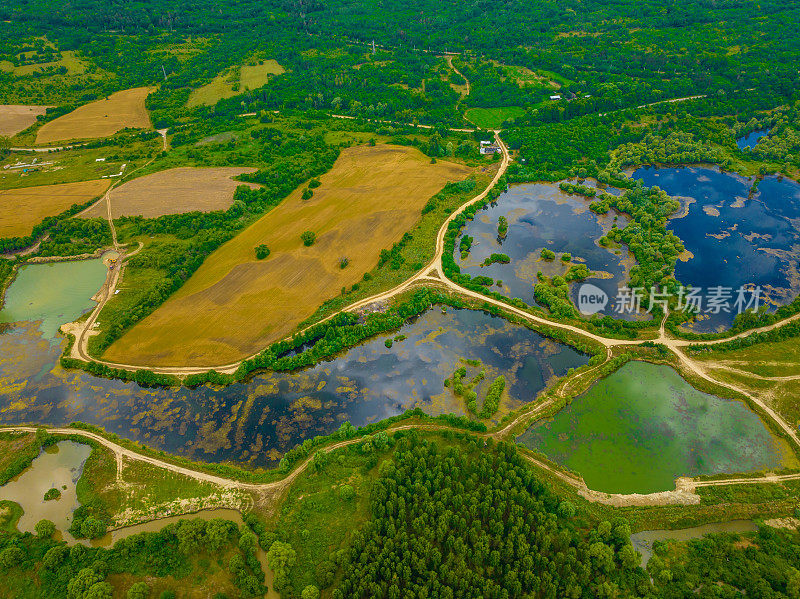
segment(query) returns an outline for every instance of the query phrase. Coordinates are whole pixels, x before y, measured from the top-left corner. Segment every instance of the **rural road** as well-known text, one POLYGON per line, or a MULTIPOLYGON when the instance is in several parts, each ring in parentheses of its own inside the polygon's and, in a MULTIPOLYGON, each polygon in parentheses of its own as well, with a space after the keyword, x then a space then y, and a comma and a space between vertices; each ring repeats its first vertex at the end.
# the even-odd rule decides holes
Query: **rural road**
MULTIPOLYGON (((613 506, 644 506, 700 503, 700 497, 693 492, 697 487, 748 484, 779 483, 786 481, 800 479, 800 473, 776 476, 769 474, 763 477, 719 479, 706 481, 683 478, 676 480, 676 490, 644 494, 617 494, 600 492, 588 488, 582 478, 557 469, 527 453, 522 451, 521 456, 527 461, 547 471, 572 487, 587 500, 613 506)), ((216 485, 224 489, 234 489, 277 498, 301 474, 311 465, 316 452, 307 457, 282 479, 266 483, 249 483, 204 472, 179 465, 129 449, 97 433, 68 427, 46 428, 50 434, 79 436, 96 442, 112 452, 115 457, 118 483, 122 482, 123 460, 136 461, 199 481, 216 485)), ((445 425, 419 424, 399 424, 385 429, 387 433, 410 429, 434 431, 459 430, 445 425)), ((363 441, 363 436, 336 442, 320 447, 317 451, 331 451, 363 441)), ((9 426, 0 428, 4 432, 34 433, 39 429, 29 426, 9 426)), ((500 438, 503 431, 484 433, 473 433, 478 436, 500 438)), ((517 418, 527 418, 530 414, 524 414, 517 418)))
POLYGON ((446 60, 453 71, 464 79, 466 83, 466 92, 463 96, 469 96, 471 89, 469 80, 453 65, 453 55, 447 55, 446 60))
MULTIPOLYGON (((628 340, 604 337, 587 331, 581 327, 560 322, 536 315, 507 303, 465 288, 448 279, 443 270, 442 259, 445 249, 445 240, 449 224, 469 206, 484 199, 506 172, 511 159, 507 146, 500 137, 500 131, 494 131, 495 140, 502 151, 502 160, 495 176, 485 189, 452 212, 439 228, 436 239, 434 256, 428 264, 410 278, 390 290, 358 301, 346 307, 342 311, 354 312, 370 305, 387 301, 417 284, 433 284, 444 287, 456 293, 500 308, 529 322, 562 330, 584 337, 606 347, 608 360, 614 348, 641 344, 643 340, 628 340)), ((220 373, 233 374, 242 361, 224 365, 201 367, 150 367, 111 362, 92 358, 88 352, 88 342, 98 316, 108 300, 113 296, 124 265, 125 253, 121 250, 118 265, 110 275, 104 288, 98 295, 99 302, 86 321, 81 324, 65 325, 65 330, 74 334, 77 341, 73 344, 71 356, 84 361, 95 361, 110 367, 133 371, 145 369, 161 374, 183 376, 202 373, 212 369, 220 373)), ((800 449, 800 437, 794 427, 789 424, 765 402, 737 386, 715 379, 699 364, 687 356, 682 349, 691 345, 713 345, 778 328, 800 318, 798 314, 767 326, 743 332, 725 339, 701 341, 693 341, 670 338, 665 330, 664 321, 660 325, 658 338, 649 340, 663 345, 673 353, 685 367, 701 378, 716 385, 726 387, 747 398, 772 419, 775 423, 792 441, 800 449)), ((110 204, 106 195, 109 222, 114 233, 110 204)), ((114 234, 115 247, 119 247, 114 234)), ((162 133, 166 147, 166 135, 162 133)))
POLYGON ((53 147, 12 147, 8 148, 9 151, 22 152, 53 152, 72 149, 77 147, 81 147, 86 145, 84 142, 79 144, 53 147))
MULTIPOLYGON (((697 95, 663 100, 633 107, 635 109, 639 109, 665 104, 675 103, 693 100, 695 99, 706 98, 705 94, 697 95)), ((629 108, 622 108, 603 113, 597 113, 601 117, 618 112, 631 109, 629 108)))

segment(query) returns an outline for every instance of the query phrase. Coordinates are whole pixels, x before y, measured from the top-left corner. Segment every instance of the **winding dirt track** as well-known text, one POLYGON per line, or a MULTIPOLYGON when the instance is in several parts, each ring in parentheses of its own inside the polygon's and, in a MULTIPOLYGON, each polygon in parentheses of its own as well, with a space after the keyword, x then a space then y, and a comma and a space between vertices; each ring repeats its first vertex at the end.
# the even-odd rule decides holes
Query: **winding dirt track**
MULTIPOLYGON (((800 473, 784 475, 768 474, 762 477, 709 480, 698 480, 683 478, 676 480, 676 490, 644 494, 614 494, 601 492, 590 489, 581 478, 553 467, 527 453, 520 453, 525 460, 546 471, 573 488, 588 501, 619 507, 626 506, 687 505, 700 503, 700 498, 694 491, 700 487, 746 484, 780 483, 788 481, 800 480, 800 473)), ((305 459, 282 479, 267 483, 249 483, 188 468, 128 449, 101 435, 80 429, 60 427, 47 429, 50 433, 58 435, 77 435, 94 441, 114 453, 117 469, 117 481, 121 482, 123 460, 137 461, 200 481, 216 485, 224 489, 233 489, 253 493, 262 498, 271 497, 274 502, 313 461, 314 454, 305 459)), ((387 432, 415 429, 433 431, 458 430, 444 425, 412 424, 400 424, 386 428, 387 432)), ((364 441, 362 437, 332 443, 317 450, 328 452, 364 441)), ((34 433, 38 428, 29 426, 8 426, 0 429, 7 432, 34 433)), ((476 435, 499 439, 516 421, 500 431, 476 435)), ((533 412, 527 412, 517 419, 528 418, 533 412)), ((533 414, 546 406, 541 404, 533 414)))
POLYGON ((453 65, 453 55, 446 56, 446 60, 453 71, 464 79, 466 83, 466 93, 463 95, 467 96, 470 95, 471 89, 469 80, 453 65))
MULTIPOLYGON (((603 337, 578 327, 544 318, 495 299, 464 288, 448 279, 444 274, 442 262, 448 225, 470 205, 483 199, 505 173, 510 161, 509 150, 500 137, 500 131, 495 131, 495 139, 503 153, 502 162, 492 182, 481 192, 452 213, 441 226, 437 235, 434 257, 427 265, 410 278, 392 289, 354 303, 343 310, 351 312, 372 304, 388 300, 415 285, 423 284, 440 286, 459 294, 500 308, 530 322, 571 332, 603 345, 607 350, 607 360, 611 357, 613 348, 641 344, 642 340, 626 340, 603 337)), ((605 494, 589 489, 583 480, 553 467, 524 453, 526 459, 573 487, 586 499, 612 505, 642 505, 697 504, 701 499, 693 492, 697 487, 736 484, 776 483, 800 479, 800 473, 780 476, 771 475, 760 478, 741 478, 707 481, 696 481, 692 479, 678 479, 676 490, 644 495, 605 494)), ((312 461, 310 456, 283 479, 267 484, 246 483, 190 469, 129 450, 99 435, 79 430, 62 428, 52 430, 57 433, 82 435, 101 443, 115 454, 120 471, 122 459, 136 460, 226 488, 234 488, 260 494, 279 492, 291 483, 312 461)), ((745 397, 760 408, 786 434, 796 447, 800 449, 800 438, 795 430, 763 401, 735 385, 714 379, 703 366, 686 355, 682 349, 691 345, 713 345, 778 328, 800 318, 798 314, 771 325, 748 331, 724 339, 705 341, 690 341, 670 338, 666 333, 663 319, 659 331, 659 337, 650 341, 662 344, 675 354, 686 368, 704 380, 732 390, 745 397)), ((87 352, 88 338, 102 308, 115 291, 126 256, 122 250, 119 265, 110 275, 107 283, 98 295, 99 303, 84 324, 72 328, 76 337, 71 356, 87 361, 94 360, 87 352)), ((183 375, 205 372, 211 369, 226 373, 233 373, 241 362, 213 367, 190 367, 148 368, 156 373, 183 375)), ((533 417, 554 401, 550 399, 519 415, 502 429, 486 435, 501 439, 510 434, 516 425, 533 417)), ((387 430, 392 431, 413 428, 445 431, 448 427, 435 425, 400 425, 387 430)), ((132 370, 145 368, 132 365, 95 360, 110 367, 132 370)), ((328 451, 359 442, 360 438, 333 443, 323 449, 328 451)), ((105 196, 115 244, 118 249, 109 203, 105 196)), ((603 364, 580 373, 567 384, 592 372, 603 364)), ((4 430, 33 431, 33 427, 12 427, 4 430)), ((162 132, 166 149, 166 132, 162 132)))
MULTIPOLYGON (((604 337, 587 331, 577 326, 551 320, 460 286, 447 278, 443 270, 442 259, 445 248, 445 239, 449 224, 469 206, 484 199, 505 173, 510 162, 510 155, 507 147, 500 137, 500 131, 494 131, 495 140, 502 150, 502 161, 496 175, 484 190, 451 213, 438 230, 434 256, 430 262, 413 276, 395 287, 377 295, 355 302, 342 310, 351 312, 379 302, 384 302, 418 284, 431 284, 443 287, 458 294, 498 307, 529 322, 568 331, 604 345, 610 358, 612 348, 642 344, 642 340, 627 340, 604 337)), ((792 441, 800 449, 800 437, 795 429, 781 418, 772 408, 759 398, 736 386, 713 378, 703 366, 691 359, 684 353, 683 348, 692 345, 713 345, 778 328, 800 318, 798 314, 767 326, 745 332, 723 339, 704 341, 693 341, 670 338, 665 330, 666 315, 660 325, 658 338, 650 341, 662 344, 675 354, 683 365, 698 376, 714 384, 728 388, 747 398, 769 416, 792 441)), ((205 372, 211 369, 224 373, 234 373, 241 362, 223 365, 200 367, 145 367, 94 359, 87 352, 88 341, 99 314, 109 298, 113 296, 124 264, 125 255, 122 251, 116 272, 112 272, 103 290, 98 294, 99 302, 87 320, 82 324, 69 329, 77 337, 72 349, 72 357, 87 361, 93 360, 113 368, 125 369, 133 371, 147 368, 157 373, 182 376, 205 372)), ((109 221, 114 235, 114 246, 118 248, 109 202, 106 195, 109 221)), ((167 146, 166 132, 162 131, 165 150, 167 146)))

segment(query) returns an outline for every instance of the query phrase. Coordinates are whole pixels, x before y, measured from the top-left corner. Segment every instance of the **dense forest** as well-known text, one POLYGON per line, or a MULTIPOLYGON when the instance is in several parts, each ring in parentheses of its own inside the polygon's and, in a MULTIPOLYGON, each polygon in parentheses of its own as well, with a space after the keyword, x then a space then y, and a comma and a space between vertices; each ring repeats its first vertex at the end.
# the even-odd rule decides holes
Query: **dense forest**
POLYGON ((570 523, 576 507, 550 493, 517 456, 512 445, 500 445, 494 453, 482 451, 473 443, 468 454, 456 448, 443 449, 412 437, 401 439, 393 462, 386 463, 373 490, 371 503, 372 519, 352 540, 345 575, 332 597, 417 597, 421 596, 493 598, 526 596, 549 597, 616 597, 622 589, 638 589, 641 596, 650 587, 646 574, 636 567, 638 559, 629 541, 630 529, 624 521, 607 522, 586 536, 578 534, 570 523))
POLYGON ((22 78, 0 70, 0 79, 20 96, 42 93, 41 82, 47 82, 50 93, 89 99, 115 89, 146 84, 163 85, 153 104, 182 113, 188 87, 207 81, 256 53, 275 59, 288 70, 263 89, 237 96, 236 106, 328 108, 349 113, 402 118, 410 114, 430 122, 454 122, 458 95, 447 85, 450 78, 427 50, 464 52, 466 70, 475 80, 475 94, 469 104, 485 106, 516 105, 549 119, 605 111, 699 93, 723 99, 754 92, 791 100, 798 87, 797 61, 800 43, 790 24, 798 21, 798 6, 774 1, 763 3, 592 2, 490 3, 478 0, 448 5, 422 0, 412 7, 378 7, 363 0, 300 3, 266 2, 194 2, 190 7, 172 0, 148 3, 54 2, 32 1, 0 9, 7 23, 0 32, 0 57, 18 66, 35 55, 41 60, 58 59, 63 52, 78 51, 86 63, 83 72, 37 71, 22 78), (537 106, 547 97, 548 79, 554 80, 563 101, 537 106), (364 63, 374 40, 378 51, 371 61, 380 63, 380 68, 352 68, 364 63), (468 57, 490 57, 495 63, 472 64, 468 57), (519 80, 523 69, 543 76, 519 80), (41 43, 43 33, 56 48, 41 43), (514 74, 502 65, 517 65, 514 74))

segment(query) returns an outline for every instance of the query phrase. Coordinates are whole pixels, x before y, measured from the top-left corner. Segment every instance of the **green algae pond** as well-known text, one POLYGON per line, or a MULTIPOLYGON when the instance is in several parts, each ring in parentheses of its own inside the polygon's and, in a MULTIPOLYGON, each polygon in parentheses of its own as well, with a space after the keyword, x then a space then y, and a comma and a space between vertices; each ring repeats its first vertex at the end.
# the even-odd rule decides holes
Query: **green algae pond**
POLYGON ((609 376, 599 381, 551 419, 536 423, 518 438, 518 442, 531 449, 539 451, 558 463, 580 474, 591 489, 612 493, 649 493, 674 489, 677 477, 749 472, 793 465, 797 463, 787 444, 771 434, 763 422, 742 402, 723 399, 695 389, 669 366, 636 361, 628 363, 609 376))
POLYGON ((31 321, 38 322, 44 339, 53 339, 61 324, 72 321, 95 305, 90 298, 101 288, 106 278, 107 268, 101 259, 85 260, 25 265, 20 268, 12 285, 8 288, 0 315, 0 323, 13 323, 31 321))

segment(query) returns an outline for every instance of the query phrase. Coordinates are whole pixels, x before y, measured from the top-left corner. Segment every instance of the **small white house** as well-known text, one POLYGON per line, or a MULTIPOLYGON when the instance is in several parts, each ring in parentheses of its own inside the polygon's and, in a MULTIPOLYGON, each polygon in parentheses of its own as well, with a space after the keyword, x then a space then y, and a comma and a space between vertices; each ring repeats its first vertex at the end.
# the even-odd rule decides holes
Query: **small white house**
POLYGON ((556 101, 561 99, 561 95, 551 95, 550 98, 550 100, 556 101))
POLYGON ((97 162, 105 162, 106 160, 106 158, 102 157, 104 158, 98 158, 94 161, 97 162))

